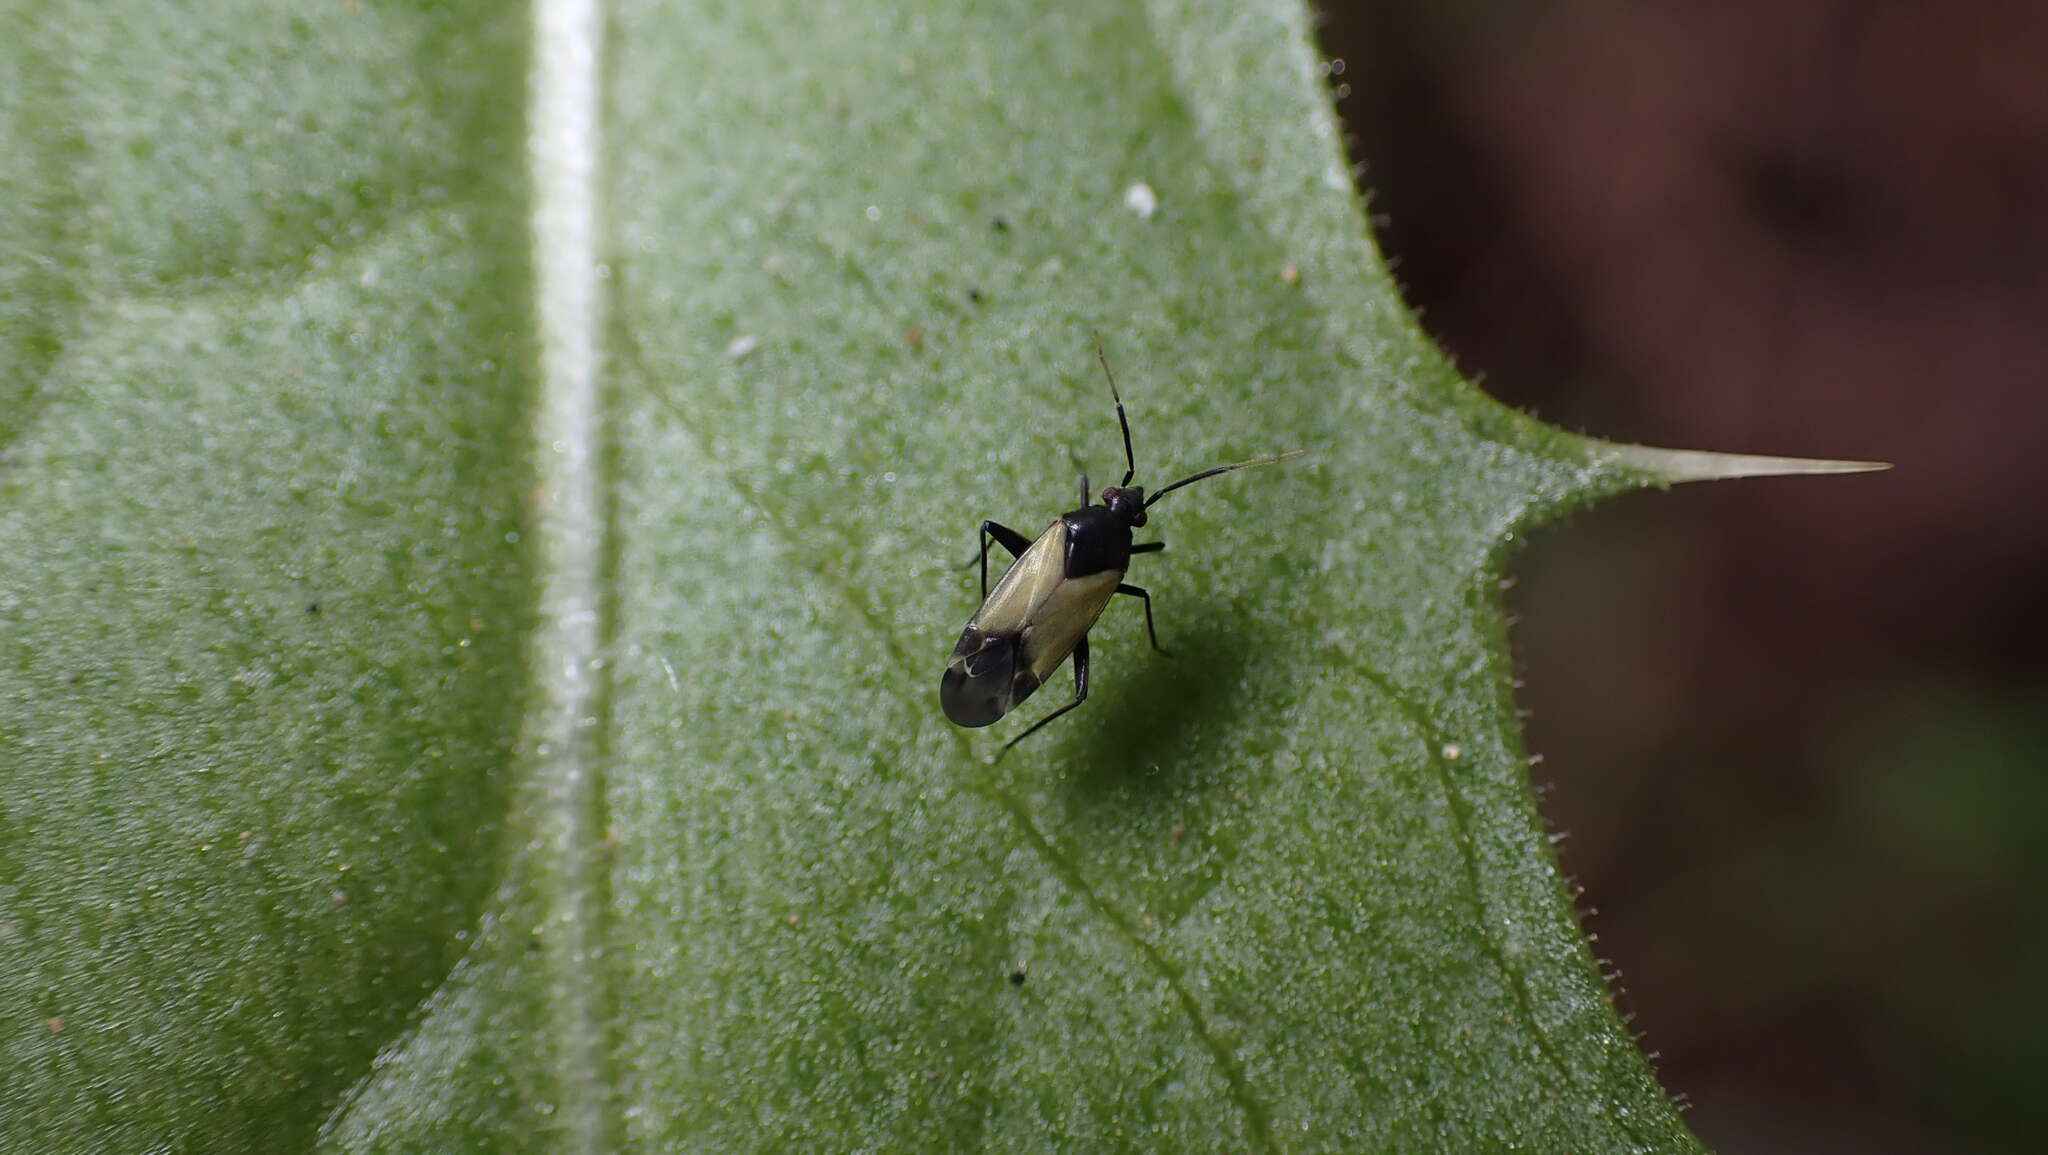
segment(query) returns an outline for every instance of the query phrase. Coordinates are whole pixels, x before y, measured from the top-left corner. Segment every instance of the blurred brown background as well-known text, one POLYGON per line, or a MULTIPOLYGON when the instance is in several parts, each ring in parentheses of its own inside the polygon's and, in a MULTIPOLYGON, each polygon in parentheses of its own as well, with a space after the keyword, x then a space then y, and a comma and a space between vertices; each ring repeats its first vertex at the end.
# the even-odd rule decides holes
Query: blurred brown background
POLYGON ((1896 461, 1890 474, 1723 483, 1628 497, 1544 532, 1517 564, 1515 641, 1545 804, 1601 954, 1620 970, 1619 997, 1701 1138, 1724 1152, 2040 1151, 2048 1130, 2048 841, 2039 828, 2048 814, 2048 517, 2048 3, 1810 0, 1625 3, 1618 0, 1322 0, 1322 39, 1383 244, 1430 330, 1494 395, 1554 422, 1617 440, 1691 448, 1896 461))

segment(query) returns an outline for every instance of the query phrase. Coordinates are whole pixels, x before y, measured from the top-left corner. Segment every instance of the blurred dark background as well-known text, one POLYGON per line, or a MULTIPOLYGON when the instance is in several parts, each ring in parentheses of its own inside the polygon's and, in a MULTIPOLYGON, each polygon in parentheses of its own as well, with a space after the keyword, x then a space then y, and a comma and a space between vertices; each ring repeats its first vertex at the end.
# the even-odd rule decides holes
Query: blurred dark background
POLYGON ((1725 482, 1624 498, 1541 533, 1517 564, 1515 641, 1537 779, 1598 951, 1621 974, 1616 993, 1701 1138, 1724 1152, 2040 1151, 2048 1134, 2048 773, 2048 517, 2048 3, 1903 1, 1321 0, 1322 41, 1380 239, 1429 330, 1494 395, 1556 423, 1619 441, 1755 453, 1892 460, 1889 474, 1725 482))

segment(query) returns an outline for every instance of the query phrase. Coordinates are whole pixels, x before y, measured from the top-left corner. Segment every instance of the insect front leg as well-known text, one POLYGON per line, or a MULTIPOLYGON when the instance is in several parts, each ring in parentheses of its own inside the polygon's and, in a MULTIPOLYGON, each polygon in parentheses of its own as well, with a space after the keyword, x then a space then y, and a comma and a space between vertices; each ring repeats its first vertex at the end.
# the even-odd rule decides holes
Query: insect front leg
POLYGON ((1089 674, 1089 653, 1085 636, 1075 647, 1072 654, 1075 682, 1075 695, 1073 699, 1040 720, 1004 744, 997 757, 1065 713, 1080 705, 1087 698, 1089 674))
POLYGON ((1021 557, 1030 547, 1030 541, 1017 531, 990 520, 984 520, 980 527, 979 550, 982 600, 986 601, 988 592, 987 573, 987 556, 991 537, 1002 545, 1015 557, 1021 557))
POLYGON ((1136 597, 1142 600, 1144 604, 1148 635, 1152 648, 1163 656, 1170 658, 1174 656, 1158 644, 1153 619, 1152 602, 1148 591, 1140 587, 1121 582, 1115 592, 1136 597))
POLYGON ((1068 454, 1071 463, 1079 475, 1079 507, 1086 507, 1092 503, 1090 482, 1088 472, 1078 455, 1069 447, 1068 454))

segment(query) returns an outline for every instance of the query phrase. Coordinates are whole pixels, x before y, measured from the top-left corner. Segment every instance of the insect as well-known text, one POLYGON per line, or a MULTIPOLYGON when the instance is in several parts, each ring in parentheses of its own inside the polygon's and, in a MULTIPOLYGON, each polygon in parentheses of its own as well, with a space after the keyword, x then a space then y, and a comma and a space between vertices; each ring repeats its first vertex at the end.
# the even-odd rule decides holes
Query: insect
POLYGON ((1154 651, 1170 656, 1158 643, 1149 591, 1123 581, 1132 555, 1162 551, 1163 540, 1133 544, 1133 529, 1147 524, 1147 510, 1172 491, 1222 473, 1289 460, 1300 455, 1298 451, 1210 468, 1176 481, 1147 496, 1143 487, 1130 484, 1136 472, 1130 429, 1113 373, 1098 339, 1095 350, 1113 395, 1128 466, 1121 482, 1101 490, 1098 503, 1090 504, 1085 473, 1081 485, 1081 507, 1061 515, 1034 540, 991 520, 981 522, 979 547, 982 603, 963 630, 942 677, 939 700, 948 719, 964 728, 992 725, 1032 695, 1072 655, 1075 697, 1004 744, 1003 752, 1086 700, 1089 683, 1088 633, 1114 595, 1123 594, 1144 602, 1148 638, 1154 651), (988 586, 988 551, 992 539, 1016 557, 991 593, 988 586))

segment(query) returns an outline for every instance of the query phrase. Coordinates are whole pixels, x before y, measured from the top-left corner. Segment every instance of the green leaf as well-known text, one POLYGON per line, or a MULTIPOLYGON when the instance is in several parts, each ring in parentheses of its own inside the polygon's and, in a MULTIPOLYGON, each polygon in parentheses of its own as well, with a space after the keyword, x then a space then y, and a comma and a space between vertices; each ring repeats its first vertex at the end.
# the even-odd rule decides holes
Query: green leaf
POLYGON ((1551 512, 1629 487, 1721 468, 1567 437, 1485 400, 1420 335, 1367 238, 1296 0, 812 5, 782 3, 297 6, 217 0, 190 6, 19 5, 0 20, 0 622, 0 1133, 19 1150, 572 1149, 1696 1150, 1607 999, 1532 801, 1513 715, 1496 582, 1515 535, 1551 512), (1174 662, 1150 654, 1136 607, 1116 604, 1094 632, 1095 691, 1085 707, 994 763, 1000 741, 1061 700, 1059 684, 989 732, 953 729, 935 708, 939 670, 977 595, 967 558, 984 515, 1033 533, 1074 500, 1076 459, 1106 477, 1122 455, 1090 339, 1099 330, 1122 377, 1144 484, 1269 451, 1308 449, 1306 460, 1205 482, 1155 509, 1166 554, 1138 559, 1174 662))

